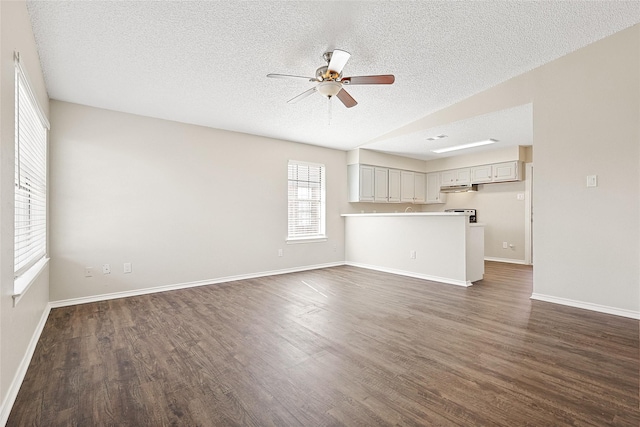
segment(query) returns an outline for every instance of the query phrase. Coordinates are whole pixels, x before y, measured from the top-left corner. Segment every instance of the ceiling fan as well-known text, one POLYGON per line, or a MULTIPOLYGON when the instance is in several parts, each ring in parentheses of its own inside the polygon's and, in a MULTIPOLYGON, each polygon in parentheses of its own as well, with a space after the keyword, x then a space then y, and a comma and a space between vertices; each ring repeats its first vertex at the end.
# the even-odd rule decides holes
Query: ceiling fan
POLYGON ((289 100, 288 103, 295 103, 307 97, 316 92, 320 93, 330 99, 335 96, 348 108, 354 107, 357 103, 354 98, 350 96, 343 86, 352 85, 375 84, 393 84, 396 78, 391 74, 384 75, 362 76, 342 77, 342 71, 351 55, 347 52, 339 49, 336 49, 331 52, 324 52, 323 57, 327 65, 319 67, 316 71, 315 77, 309 77, 281 74, 268 74, 267 77, 276 78, 285 78, 304 79, 318 84, 304 92, 289 100))

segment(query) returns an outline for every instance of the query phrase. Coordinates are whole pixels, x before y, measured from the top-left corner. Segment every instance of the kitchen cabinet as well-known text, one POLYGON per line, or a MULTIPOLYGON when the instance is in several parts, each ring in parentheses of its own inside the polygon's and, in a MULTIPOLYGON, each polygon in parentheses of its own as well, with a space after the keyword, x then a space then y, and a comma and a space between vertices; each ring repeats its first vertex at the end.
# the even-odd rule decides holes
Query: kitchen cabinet
POLYGON ((401 203, 426 203, 426 177, 424 173, 359 164, 348 165, 348 190, 349 202, 401 203))
POLYGON ((462 168, 460 169, 450 170, 441 172, 441 178, 440 176, 442 186, 461 185, 471 184, 471 168, 462 168))
POLYGON ((441 193, 440 190, 441 185, 439 172, 434 172, 426 174, 426 194, 425 203, 429 204, 442 203, 446 203, 446 193, 441 193))
POLYGON ((388 202, 393 203, 399 203, 401 200, 401 171, 396 169, 388 169, 388 202))
POLYGON ((401 171, 401 202, 410 203, 425 203, 426 194, 425 183, 425 174, 423 173, 407 171, 401 171))
POLYGON ((426 176, 424 173, 420 173, 416 172, 414 175, 414 203, 425 203, 426 199, 426 176))
POLYGON ((497 182, 515 181, 518 180, 519 165, 517 161, 513 161, 509 162, 506 162, 494 164, 477 166, 471 168, 471 182, 475 184, 497 182))
POLYGON ((349 201, 350 202, 373 202, 375 198, 374 185, 375 187, 375 168, 372 166, 354 164, 348 166, 349 201))
POLYGON ((388 169, 384 168, 374 167, 374 202, 382 202, 386 203, 388 200, 388 169))
POLYGON ((512 161, 514 162, 508 162, 496 164, 492 165, 493 177, 493 182, 507 181, 511 181, 518 180, 518 162, 512 161))

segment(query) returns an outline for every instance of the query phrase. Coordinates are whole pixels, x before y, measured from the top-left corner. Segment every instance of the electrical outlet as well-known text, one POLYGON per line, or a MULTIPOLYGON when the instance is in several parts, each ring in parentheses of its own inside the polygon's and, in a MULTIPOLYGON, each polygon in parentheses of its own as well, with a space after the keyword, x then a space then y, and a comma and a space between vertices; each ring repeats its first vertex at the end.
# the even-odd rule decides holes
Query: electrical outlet
POLYGON ((278 257, 282 257, 283 255, 283 249, 278 249, 278 257))
POLYGON ((132 264, 130 263, 124 263, 123 270, 124 274, 133 272, 132 271, 132 264))
POLYGON ((416 252, 415 250, 411 250, 410 253, 410 259, 416 259, 416 252))
POLYGON ((87 277, 93 277, 93 267, 85 267, 84 272, 84 276, 87 277))
POLYGON ((586 186, 589 187, 597 187, 597 175, 590 175, 588 176, 587 177, 587 182, 586 186))
POLYGON ((523 193, 518 193, 517 196, 517 200, 521 200, 521 201, 525 200, 525 194, 523 193))
POLYGON ((103 274, 110 274, 111 272, 110 264, 103 264, 102 269, 103 274))
POLYGON ((503 249, 507 249, 508 247, 508 242, 504 241, 506 242, 503 242, 502 247, 503 249))

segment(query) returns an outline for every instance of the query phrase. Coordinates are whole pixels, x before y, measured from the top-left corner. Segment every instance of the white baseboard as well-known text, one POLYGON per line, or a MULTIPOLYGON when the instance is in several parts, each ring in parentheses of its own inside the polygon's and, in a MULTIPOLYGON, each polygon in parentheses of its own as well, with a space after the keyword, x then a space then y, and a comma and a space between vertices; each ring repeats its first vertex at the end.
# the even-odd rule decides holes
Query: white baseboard
POLYGON ((514 259, 505 258, 489 257, 485 257, 484 260, 486 261, 490 261, 506 263, 518 264, 523 265, 527 265, 527 264, 524 260, 514 259))
POLYGON ((51 305, 47 304, 38 324, 29 343, 25 353, 20 363, 0 408, 0 426, 5 426, 9 417, 10 413, 23 381, 38 342, 45 325, 51 309, 51 305))
POLYGON ((640 320, 640 312, 597 304, 563 298, 540 294, 533 293, 530 298, 536 300, 574 307, 598 312, 620 316, 640 320))
POLYGON ((345 265, 344 261, 332 263, 321 264, 262 272, 240 275, 190 282, 160 286, 148 288, 117 292, 76 298, 54 301, 50 302, 51 308, 55 308, 115 299, 143 295, 155 293, 182 289, 224 283, 234 281, 292 273, 338 266, 345 265))
POLYGON ((427 280, 442 283, 455 285, 459 286, 468 287, 472 285, 472 282, 468 281, 459 280, 427 275, 413 272, 382 267, 358 263, 350 262, 345 262, 345 265, 373 270, 388 273, 394 274, 427 280))

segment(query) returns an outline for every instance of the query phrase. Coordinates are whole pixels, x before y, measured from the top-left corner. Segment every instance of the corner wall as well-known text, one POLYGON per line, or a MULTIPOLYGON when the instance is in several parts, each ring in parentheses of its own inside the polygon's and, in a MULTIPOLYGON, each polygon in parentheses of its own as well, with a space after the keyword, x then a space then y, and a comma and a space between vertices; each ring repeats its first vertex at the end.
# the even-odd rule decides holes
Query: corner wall
POLYGON ((4 425, 20 385, 42 326, 48 312, 49 288, 48 268, 44 270, 14 308, 12 297, 13 292, 14 212, 15 104, 14 50, 19 51, 29 77, 32 88, 45 114, 48 115, 48 99, 32 32, 30 19, 24 1, 1 1, 0 6, 0 125, 1 132, 0 158, 0 359, 0 425, 4 425))
POLYGON ((534 131, 534 206, 535 212, 534 235, 534 297, 602 310, 613 308, 615 313, 633 315, 640 319, 639 248, 640 208, 640 189, 639 185, 640 157, 640 25, 636 25, 535 70, 534 131), (598 187, 586 188, 586 175, 598 175, 598 187))
POLYGON ((344 220, 339 216, 347 207, 346 152, 116 112, 57 101, 51 101, 51 301, 56 301, 149 290, 157 287, 209 282, 230 278, 333 264, 344 262, 344 220), (327 176, 327 242, 287 244, 287 163, 289 159, 325 164, 327 176), (123 263, 132 263, 132 273, 123 273, 123 263), (102 264, 111 264, 111 274, 102 274, 102 264), (92 277, 85 277, 85 267, 93 267, 92 277), (283 256, 278 258, 278 249, 283 249, 283 256))

